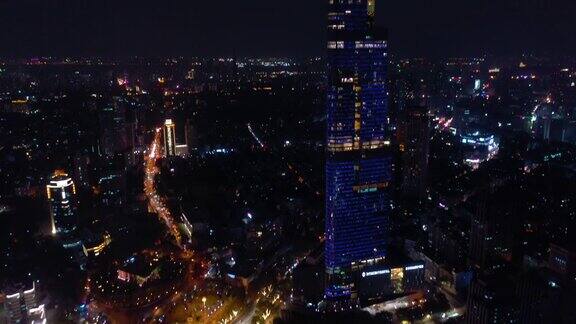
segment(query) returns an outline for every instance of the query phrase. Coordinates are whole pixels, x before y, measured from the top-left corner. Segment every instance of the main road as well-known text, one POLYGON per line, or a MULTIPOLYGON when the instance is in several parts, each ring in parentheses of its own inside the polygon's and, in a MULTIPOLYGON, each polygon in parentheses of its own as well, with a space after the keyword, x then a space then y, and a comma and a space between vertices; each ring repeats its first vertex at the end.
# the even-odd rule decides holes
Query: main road
POLYGON ((157 162, 161 157, 161 129, 157 128, 155 131, 154 138, 145 156, 144 191, 148 199, 150 210, 158 215, 160 219, 166 226, 168 231, 175 240, 177 245, 182 248, 180 232, 169 209, 157 192, 155 181, 155 177, 160 171, 157 166, 157 162))

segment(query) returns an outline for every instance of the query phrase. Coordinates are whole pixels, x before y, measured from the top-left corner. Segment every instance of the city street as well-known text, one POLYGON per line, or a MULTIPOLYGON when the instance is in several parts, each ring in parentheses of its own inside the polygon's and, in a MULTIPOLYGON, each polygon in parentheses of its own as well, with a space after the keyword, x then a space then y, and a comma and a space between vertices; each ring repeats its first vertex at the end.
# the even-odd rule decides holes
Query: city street
POLYGON ((156 188, 155 179, 156 175, 159 173, 159 169, 156 165, 157 161, 162 157, 162 151, 160 147, 162 133, 158 127, 155 132, 153 141, 148 150, 145 159, 144 191, 149 201, 149 206, 150 210, 157 214, 166 226, 170 234, 174 238, 177 245, 182 248, 181 239, 181 235, 177 226, 169 210, 157 192, 156 188))

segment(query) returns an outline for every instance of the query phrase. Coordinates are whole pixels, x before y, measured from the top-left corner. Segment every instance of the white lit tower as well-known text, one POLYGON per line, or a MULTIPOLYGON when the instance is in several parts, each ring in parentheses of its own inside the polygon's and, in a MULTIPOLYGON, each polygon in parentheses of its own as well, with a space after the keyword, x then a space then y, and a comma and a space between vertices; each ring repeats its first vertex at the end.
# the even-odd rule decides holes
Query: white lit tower
POLYGON ((73 180, 65 173, 61 171, 57 171, 51 176, 49 184, 46 186, 51 218, 51 228, 52 234, 69 234, 75 231, 78 226, 78 218, 76 214, 76 189, 73 180))
POLYGON ((164 141, 164 152, 166 157, 175 156, 176 154, 176 142, 175 125, 172 119, 166 119, 165 122, 163 129, 164 141))

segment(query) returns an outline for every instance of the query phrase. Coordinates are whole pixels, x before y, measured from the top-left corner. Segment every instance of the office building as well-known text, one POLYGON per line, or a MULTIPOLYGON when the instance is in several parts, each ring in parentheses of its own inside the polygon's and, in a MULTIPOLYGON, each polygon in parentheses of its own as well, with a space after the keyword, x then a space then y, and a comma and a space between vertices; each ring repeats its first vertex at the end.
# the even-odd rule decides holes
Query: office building
POLYGON ((146 283, 160 278, 160 266, 157 261, 149 260, 145 258, 136 257, 132 257, 125 262, 117 271, 117 276, 118 280, 125 282, 132 282, 137 283, 141 287, 146 283))
POLYGON ((189 119, 187 119, 185 125, 185 142, 187 146, 188 151, 189 155, 198 150, 198 136, 196 126, 192 125, 192 121, 189 119))
POLYGON ((126 192, 127 190, 126 177, 123 171, 117 169, 111 168, 103 172, 103 173, 98 182, 100 193, 100 198, 103 205, 109 207, 122 207, 126 201, 126 192))
POLYGON ((51 228, 52 234, 69 234, 74 232, 78 225, 78 218, 76 214, 76 189, 73 180, 65 173, 61 171, 56 171, 51 177, 49 183, 46 188, 51 218, 51 228))
POLYGON ((93 166, 93 162, 89 154, 85 153, 78 153, 74 156, 73 163, 73 173, 72 171, 74 177, 77 181, 77 183, 81 189, 90 189, 91 187, 90 177, 93 166))
POLYGON ((474 169, 478 168, 480 164, 493 158, 499 153, 499 140, 492 134, 481 132, 476 130, 476 131, 460 133, 460 137, 464 148, 464 163, 470 166, 474 169))
POLYGON ((175 156, 176 154, 176 140, 175 125, 172 119, 166 119, 165 122, 163 129, 164 141, 164 148, 165 156, 168 157, 175 156))
POLYGON ((108 233, 100 234, 96 234, 90 231, 86 231, 83 236, 83 251, 86 257, 96 257, 100 255, 112 242, 112 236, 108 233))
POLYGON ((387 226, 391 204, 391 194, 392 160, 390 152, 386 86, 387 41, 376 33, 373 25, 375 10, 375 0, 330 0, 329 5, 328 22, 328 45, 327 134, 326 189, 326 239, 325 253, 327 282, 325 294, 329 300, 345 301, 357 299, 357 286, 354 278, 363 267, 383 262, 386 256, 387 226))
POLYGON ((570 249, 560 245, 554 244, 550 244, 549 250, 548 267, 551 271, 559 276, 563 281, 568 283, 574 286, 576 281, 576 254, 570 249))
POLYGON ((32 308, 28 310, 28 319, 30 322, 30 324, 45 324, 47 323, 45 306, 46 305, 42 304, 37 307, 32 308))
POLYGON ((185 144, 178 144, 175 146, 175 150, 176 156, 183 157, 185 157, 189 155, 189 153, 188 146, 185 144))
POLYGON ((508 276, 500 274, 489 274, 473 280, 470 286, 467 304, 467 310, 465 323, 519 323, 519 301, 515 290, 515 286, 510 284, 513 279, 508 276))
POLYGON ((112 102, 105 105, 99 112, 100 132, 100 153, 105 156, 109 157, 120 153, 124 153, 129 148, 130 144, 128 128, 126 121, 126 109, 125 104, 119 97, 115 97, 112 102))
POLYGON ((399 265, 392 266, 390 265, 378 265, 365 267, 360 274, 359 279, 359 297, 363 303, 370 304, 372 300, 379 300, 391 296, 397 296, 420 291, 425 279, 425 265, 421 260, 416 262, 403 262, 399 265))
POLYGON ((398 133, 399 146, 402 164, 402 173, 401 191, 404 196, 413 198, 424 199, 426 194, 426 185, 428 170, 429 140, 430 132, 430 121, 426 107, 417 106, 407 108, 403 111, 398 133))
POLYGON ((38 305, 38 300, 36 288, 36 283, 32 282, 31 287, 23 284, 13 285, 4 289, 5 297, 4 304, 8 323, 45 323, 45 318, 44 305, 38 305))

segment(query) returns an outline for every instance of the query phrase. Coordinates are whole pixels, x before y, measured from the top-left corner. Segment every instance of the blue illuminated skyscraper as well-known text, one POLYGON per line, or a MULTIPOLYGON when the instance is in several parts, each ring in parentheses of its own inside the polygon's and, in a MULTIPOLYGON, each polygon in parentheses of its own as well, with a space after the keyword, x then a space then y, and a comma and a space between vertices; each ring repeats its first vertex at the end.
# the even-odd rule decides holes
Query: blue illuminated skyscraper
POLYGON ((326 194, 326 265, 327 279, 326 296, 330 299, 347 299, 356 297, 355 277, 364 266, 384 262, 386 254, 388 218, 391 207, 390 186, 392 175, 392 159, 389 153, 389 141, 386 78, 387 42, 377 34, 373 26, 375 0, 329 0, 328 29, 328 51, 327 129, 326 194))

